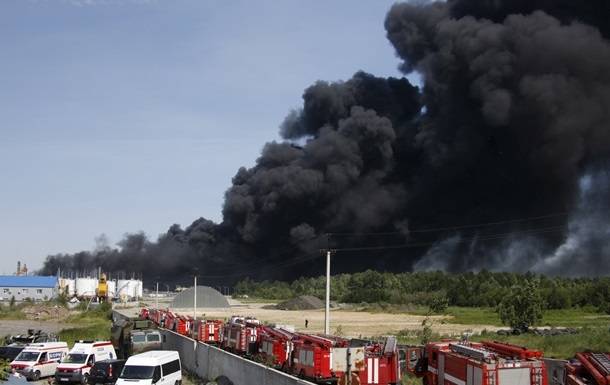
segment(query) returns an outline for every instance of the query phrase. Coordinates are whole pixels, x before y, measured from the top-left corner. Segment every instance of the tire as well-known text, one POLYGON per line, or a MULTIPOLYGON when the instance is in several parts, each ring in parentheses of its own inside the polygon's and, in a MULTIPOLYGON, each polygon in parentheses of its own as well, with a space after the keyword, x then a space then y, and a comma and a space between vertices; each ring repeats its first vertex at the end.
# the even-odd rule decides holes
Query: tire
POLYGON ((81 379, 81 384, 83 385, 87 385, 88 383, 89 374, 87 373, 83 374, 83 375, 81 379))
POLYGON ((35 371, 32 377, 32 381, 36 381, 40 380, 41 374, 41 372, 37 370, 38 371, 35 371))
POLYGON ((182 381, 181 380, 177 380, 174 385, 181 385, 182 383, 182 381))

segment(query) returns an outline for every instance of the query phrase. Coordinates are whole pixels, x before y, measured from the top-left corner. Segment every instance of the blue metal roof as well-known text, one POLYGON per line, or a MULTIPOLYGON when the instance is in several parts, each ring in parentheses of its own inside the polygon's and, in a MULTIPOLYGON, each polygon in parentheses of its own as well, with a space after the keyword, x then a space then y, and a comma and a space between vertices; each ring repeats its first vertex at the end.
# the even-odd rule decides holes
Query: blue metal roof
POLYGON ((0 287, 18 287, 47 288, 51 288, 56 287, 58 281, 56 276, 0 276, 0 287))

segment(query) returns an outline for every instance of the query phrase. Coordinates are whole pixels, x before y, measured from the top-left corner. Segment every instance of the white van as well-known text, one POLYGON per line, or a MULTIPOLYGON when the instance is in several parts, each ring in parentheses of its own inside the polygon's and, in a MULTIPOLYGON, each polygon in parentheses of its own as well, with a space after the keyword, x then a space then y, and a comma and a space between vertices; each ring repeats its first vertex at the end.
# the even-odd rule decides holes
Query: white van
POLYGON ((180 385, 182 380, 180 358, 177 351, 165 351, 158 350, 154 351, 150 351, 132 356, 128 358, 122 371, 115 385, 146 385, 180 385))
POLYGON ((48 342, 46 343, 35 343, 27 345, 10 364, 12 371, 20 374, 31 380, 37 380, 43 377, 52 376, 55 372, 59 362, 68 352, 68 347, 66 342, 48 342))
POLYGON ((86 384, 91 368, 95 362, 105 360, 118 358, 111 341, 77 341, 70 351, 57 367, 55 374, 56 382, 61 382, 65 383, 76 382, 86 384))

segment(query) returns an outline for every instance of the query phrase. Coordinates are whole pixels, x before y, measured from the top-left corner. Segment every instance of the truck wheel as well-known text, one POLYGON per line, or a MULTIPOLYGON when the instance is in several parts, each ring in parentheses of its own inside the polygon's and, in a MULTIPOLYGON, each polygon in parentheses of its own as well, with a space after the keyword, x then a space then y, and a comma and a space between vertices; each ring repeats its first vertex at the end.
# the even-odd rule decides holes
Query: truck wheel
POLYGON ((34 381, 38 381, 39 380, 41 376, 41 372, 39 371, 35 371, 32 377, 33 382, 34 381))
POLYGON ((83 375, 81 379, 81 384, 83 385, 87 385, 88 383, 89 374, 87 373, 83 374, 83 375))
POLYGON ((177 380, 175 383, 175 385, 181 385, 182 383, 182 381, 181 380, 177 380))

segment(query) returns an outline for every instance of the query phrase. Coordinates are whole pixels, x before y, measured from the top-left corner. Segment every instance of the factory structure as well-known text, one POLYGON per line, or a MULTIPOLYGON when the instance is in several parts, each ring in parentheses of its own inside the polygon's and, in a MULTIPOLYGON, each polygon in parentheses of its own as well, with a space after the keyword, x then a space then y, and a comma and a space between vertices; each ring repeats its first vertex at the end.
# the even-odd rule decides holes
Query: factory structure
POLYGON ((0 276, 0 301, 10 301, 14 298, 15 301, 23 301, 27 299, 38 301, 48 300, 54 298, 58 295, 58 281, 56 276, 37 276, 15 275, 0 276))
POLYGON ((79 277, 59 278, 58 282, 59 292, 64 294, 69 298, 89 299, 99 297, 105 297, 110 301, 117 300, 124 301, 136 300, 143 297, 143 282, 139 279, 114 279, 101 274, 97 276, 89 275, 79 277))
POLYGON ((67 274, 62 274, 58 271, 57 276, 44 276, 28 275, 27 267, 18 262, 16 272, 12 275, 0 276, 0 301, 9 301, 13 298, 17 301, 23 301, 27 299, 38 301, 53 299, 60 295, 65 295, 68 299, 75 298, 80 300, 111 301, 115 300, 124 302, 137 300, 143 297, 143 280, 119 275, 119 278, 108 276, 99 269, 95 273, 67 274))

